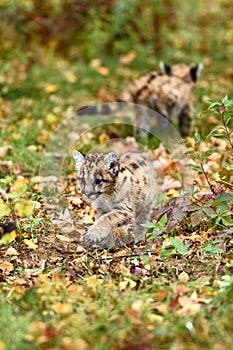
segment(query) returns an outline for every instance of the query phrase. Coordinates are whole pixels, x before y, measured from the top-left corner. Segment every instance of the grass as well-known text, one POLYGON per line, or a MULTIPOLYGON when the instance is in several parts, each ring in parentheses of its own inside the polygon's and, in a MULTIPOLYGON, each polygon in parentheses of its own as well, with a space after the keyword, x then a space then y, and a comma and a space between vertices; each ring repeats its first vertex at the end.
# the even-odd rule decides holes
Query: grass
MULTIPOLYGON (((211 217, 193 227, 190 223, 191 212, 187 212, 185 225, 179 224, 172 236, 180 239, 188 249, 188 254, 181 254, 172 246, 169 233, 164 235, 166 257, 160 256, 161 248, 160 237, 142 247, 114 252, 81 251, 77 242, 86 218, 91 216, 91 210, 82 204, 75 204, 76 218, 83 215, 72 232, 64 233, 62 227, 55 227, 47 215, 35 177, 39 171, 41 156, 49 138, 60 124, 72 115, 81 106, 102 102, 113 101, 125 85, 135 77, 157 68, 160 59, 169 63, 184 62, 188 63, 204 62, 204 69, 194 93, 194 130, 198 129, 203 138, 219 121, 215 115, 200 115, 207 107, 206 100, 210 98, 221 100, 227 93, 232 98, 232 42, 231 9, 227 1, 212 1, 211 10, 204 1, 176 2, 169 22, 162 22, 156 42, 145 33, 137 33, 137 23, 134 23, 135 32, 130 33, 126 39, 120 31, 116 36, 111 29, 111 16, 102 24, 106 31, 101 33, 100 23, 96 20, 86 40, 81 45, 71 42, 68 57, 38 45, 37 37, 29 42, 25 50, 20 49, 21 37, 15 48, 7 49, 7 45, 13 45, 13 36, 2 52, 0 62, 2 67, 0 77, 0 130, 1 146, 10 146, 0 163, 1 193, 9 192, 15 181, 23 177, 28 183, 23 198, 35 200, 37 205, 33 216, 20 218, 17 238, 9 245, 0 247, 0 286, 1 292, 0 349, 9 350, 19 349, 106 350, 145 350, 149 349, 190 350, 197 349, 232 350, 232 299, 233 295, 232 264, 232 235, 231 226, 225 227, 221 221, 215 226, 215 218, 211 217), (135 59, 127 65, 121 63, 120 56, 125 55, 132 49, 137 53, 135 59), (97 72, 94 64, 96 59, 109 70, 106 75, 97 72), (209 251, 202 249, 215 240, 219 240, 209 251), (37 47, 34 53, 31 47, 37 47), (109 47, 105 50, 106 41, 109 47), (115 38, 110 46, 111 38, 115 38), (14 247, 15 251, 7 250, 14 247)), ((72 163, 68 158, 64 177, 65 197, 74 196, 76 179, 72 163)), ((226 145, 216 171, 212 162, 209 175, 212 182, 226 160, 229 150, 226 145)), ((103 130, 95 130, 94 135, 82 150, 87 151, 106 136, 103 130)), ((121 129, 109 127, 109 133, 125 137, 129 130, 125 127, 121 129)), ((1 220, 0 235, 5 234, 5 218, 1 220)), ((212 147, 211 141, 201 142, 203 149, 212 147)), ((195 179, 203 185, 204 181, 202 175, 198 173, 195 179)), ((149 148, 157 146, 156 141, 150 139, 149 148)), ((126 2, 122 11, 126 11, 130 3, 126 2)), ((203 199, 205 209, 210 203, 203 199)), ((145 12, 150 23, 150 12, 145 12)), ((68 141, 63 139, 65 149, 68 141)), ((171 162, 171 173, 175 171, 171 162)), ((13 206, 13 198, 8 204, 13 206)))

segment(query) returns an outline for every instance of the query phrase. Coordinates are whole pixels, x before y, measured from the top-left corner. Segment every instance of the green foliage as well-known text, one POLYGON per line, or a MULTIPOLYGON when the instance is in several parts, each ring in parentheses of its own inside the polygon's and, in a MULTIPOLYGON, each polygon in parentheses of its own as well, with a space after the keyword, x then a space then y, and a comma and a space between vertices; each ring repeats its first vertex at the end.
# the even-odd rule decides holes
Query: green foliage
POLYGON ((163 233, 165 230, 167 223, 167 216, 165 213, 156 223, 152 223, 148 222, 149 223, 142 224, 142 226, 147 228, 148 229, 148 233, 153 233, 157 235, 163 233))
POLYGON ((170 243, 166 243, 166 248, 163 248, 160 253, 160 256, 163 258, 170 256, 170 255, 175 253, 182 254, 187 254, 189 251, 188 247, 184 245, 181 239, 177 238, 170 238, 172 239, 168 242, 170 243))
POLYGON ((30 341, 26 339, 26 335, 28 331, 30 325, 35 318, 32 310, 27 313, 22 313, 22 309, 17 304, 17 302, 12 305, 8 303, 3 303, 2 297, 0 301, 1 309, 0 336, 0 347, 4 343, 2 349, 12 350, 17 349, 21 350, 25 349, 26 350, 31 350, 31 349, 35 350, 39 348, 36 345, 31 343, 30 341))

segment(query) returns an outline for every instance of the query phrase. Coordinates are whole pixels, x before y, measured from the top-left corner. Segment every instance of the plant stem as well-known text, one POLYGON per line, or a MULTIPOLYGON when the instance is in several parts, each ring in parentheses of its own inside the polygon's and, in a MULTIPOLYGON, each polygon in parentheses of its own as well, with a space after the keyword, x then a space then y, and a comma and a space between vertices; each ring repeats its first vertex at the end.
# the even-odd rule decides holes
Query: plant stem
POLYGON ((222 122, 224 126, 226 135, 232 149, 233 149, 233 142, 231 140, 231 136, 228 130, 226 123, 224 119, 224 113, 221 114, 222 120, 222 122))
POLYGON ((200 164, 201 167, 207 182, 210 189, 214 196, 215 194, 216 196, 216 193, 213 186, 210 182, 207 174, 205 170, 204 169, 202 161, 200 164))

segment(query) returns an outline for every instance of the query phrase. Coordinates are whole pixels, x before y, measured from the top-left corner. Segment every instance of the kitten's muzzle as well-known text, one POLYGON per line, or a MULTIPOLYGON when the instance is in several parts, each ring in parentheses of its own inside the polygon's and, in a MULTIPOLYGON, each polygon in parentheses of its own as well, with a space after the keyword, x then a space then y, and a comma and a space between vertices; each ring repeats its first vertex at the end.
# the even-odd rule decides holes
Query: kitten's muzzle
POLYGON ((82 196, 86 199, 89 200, 93 200, 98 198, 101 194, 101 192, 91 191, 90 192, 84 191, 86 192, 82 192, 82 196))

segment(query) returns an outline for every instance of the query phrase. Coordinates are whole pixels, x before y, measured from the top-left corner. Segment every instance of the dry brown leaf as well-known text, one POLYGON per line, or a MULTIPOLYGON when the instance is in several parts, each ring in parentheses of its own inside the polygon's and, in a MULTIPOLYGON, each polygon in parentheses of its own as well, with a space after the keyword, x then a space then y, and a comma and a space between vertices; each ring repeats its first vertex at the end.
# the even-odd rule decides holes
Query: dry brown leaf
POLYGON ((4 262, 0 263, 0 270, 2 270, 4 274, 8 274, 12 271, 14 270, 14 265, 11 263, 6 261, 2 261, 4 262))
POLYGON ((189 275, 184 271, 180 273, 178 277, 179 281, 182 283, 187 283, 189 279, 189 275))
POLYGON ((12 256, 14 256, 19 255, 19 254, 15 248, 11 247, 9 247, 6 252, 5 255, 12 256))
POLYGON ((119 62, 120 60, 120 63, 124 65, 128 65, 135 59, 137 55, 136 51, 132 50, 130 51, 126 54, 121 56, 119 62))

